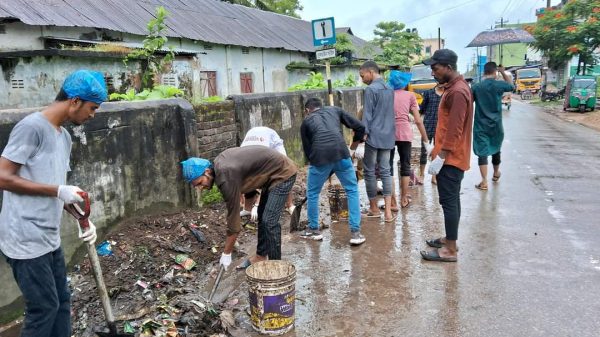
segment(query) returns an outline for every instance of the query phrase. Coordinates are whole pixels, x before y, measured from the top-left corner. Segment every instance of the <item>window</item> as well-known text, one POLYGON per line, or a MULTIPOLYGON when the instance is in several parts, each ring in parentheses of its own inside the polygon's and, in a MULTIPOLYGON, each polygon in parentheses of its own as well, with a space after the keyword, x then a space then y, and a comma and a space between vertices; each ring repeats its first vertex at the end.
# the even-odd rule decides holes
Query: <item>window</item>
POLYGON ((246 73, 240 73, 240 82, 241 92, 244 93, 253 93, 253 81, 252 79, 253 75, 250 71, 246 73))
POLYGON ((163 85, 178 87, 179 85, 177 77, 175 74, 165 74, 162 76, 161 83, 163 85))
POLYGON ((250 53, 250 49, 247 47, 242 47, 242 54, 248 54, 250 53))
POLYGON ((24 80, 20 79, 11 79, 11 88, 14 89, 24 89, 24 80))
POLYGON ((426 55, 431 55, 431 46, 426 46, 425 51, 426 55))
POLYGON ((0 34, 6 34, 6 26, 1 24, 0 25, 0 34))
POLYGON ((209 44, 204 44, 203 47, 204 50, 213 50, 213 46, 209 44))
POLYGON ((216 71, 201 71, 200 73, 201 93, 201 97, 217 96, 216 71))

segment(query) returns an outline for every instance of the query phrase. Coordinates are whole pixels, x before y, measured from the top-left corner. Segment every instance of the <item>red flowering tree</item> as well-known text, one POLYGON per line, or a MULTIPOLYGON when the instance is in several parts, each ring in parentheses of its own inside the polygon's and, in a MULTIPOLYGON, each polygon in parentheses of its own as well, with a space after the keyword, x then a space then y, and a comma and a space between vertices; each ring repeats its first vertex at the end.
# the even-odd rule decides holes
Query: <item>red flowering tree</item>
POLYGON ((536 41, 532 46, 543 52, 549 59, 549 67, 555 69, 567 62, 575 55, 579 55, 578 73, 585 73, 587 67, 597 63, 597 58, 594 53, 600 46, 600 0, 570 0, 561 10, 547 10, 539 16, 536 24, 525 28, 535 37, 536 41))

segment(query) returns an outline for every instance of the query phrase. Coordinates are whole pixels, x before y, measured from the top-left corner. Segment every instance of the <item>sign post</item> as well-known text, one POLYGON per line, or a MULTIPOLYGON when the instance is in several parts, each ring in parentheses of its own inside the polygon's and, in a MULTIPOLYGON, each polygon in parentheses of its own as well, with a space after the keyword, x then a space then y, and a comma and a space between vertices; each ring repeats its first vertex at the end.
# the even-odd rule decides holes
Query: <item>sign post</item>
POLYGON ((326 59, 326 76, 328 88, 329 105, 333 107, 334 103, 332 88, 330 64, 329 58, 335 57, 335 48, 327 48, 327 46, 331 46, 336 43, 336 39, 334 17, 329 18, 319 19, 312 21, 313 45, 316 47, 321 47, 322 49, 316 51, 316 57, 318 60, 322 59, 326 59))

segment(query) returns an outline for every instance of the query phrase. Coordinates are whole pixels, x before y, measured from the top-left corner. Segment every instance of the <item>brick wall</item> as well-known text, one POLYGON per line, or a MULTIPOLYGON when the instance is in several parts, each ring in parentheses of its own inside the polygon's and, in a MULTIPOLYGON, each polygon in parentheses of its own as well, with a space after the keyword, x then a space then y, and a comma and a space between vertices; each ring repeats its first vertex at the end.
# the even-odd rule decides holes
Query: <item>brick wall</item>
POLYGON ((198 143, 198 156, 212 160, 220 153, 227 148, 238 146, 235 115, 234 102, 230 100, 221 102, 200 104, 194 106, 196 116, 198 143))

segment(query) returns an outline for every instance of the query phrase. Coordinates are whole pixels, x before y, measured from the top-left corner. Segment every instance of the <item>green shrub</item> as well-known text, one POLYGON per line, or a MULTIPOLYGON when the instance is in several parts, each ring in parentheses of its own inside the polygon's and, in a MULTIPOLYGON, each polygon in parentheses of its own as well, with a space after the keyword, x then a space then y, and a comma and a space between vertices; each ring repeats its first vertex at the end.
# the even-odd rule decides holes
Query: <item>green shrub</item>
POLYGON ((110 100, 113 101, 120 101, 118 100, 130 101, 151 100, 164 99, 182 96, 184 94, 183 90, 173 86, 159 85, 154 87, 151 91, 147 89, 137 94, 136 94, 134 89, 129 89, 126 93, 122 94, 118 93, 114 93, 110 95, 110 100))
POLYGON ((221 202, 224 200, 222 195, 216 185, 213 185, 212 189, 208 191, 203 192, 202 195, 201 200, 203 205, 208 205, 221 202))

